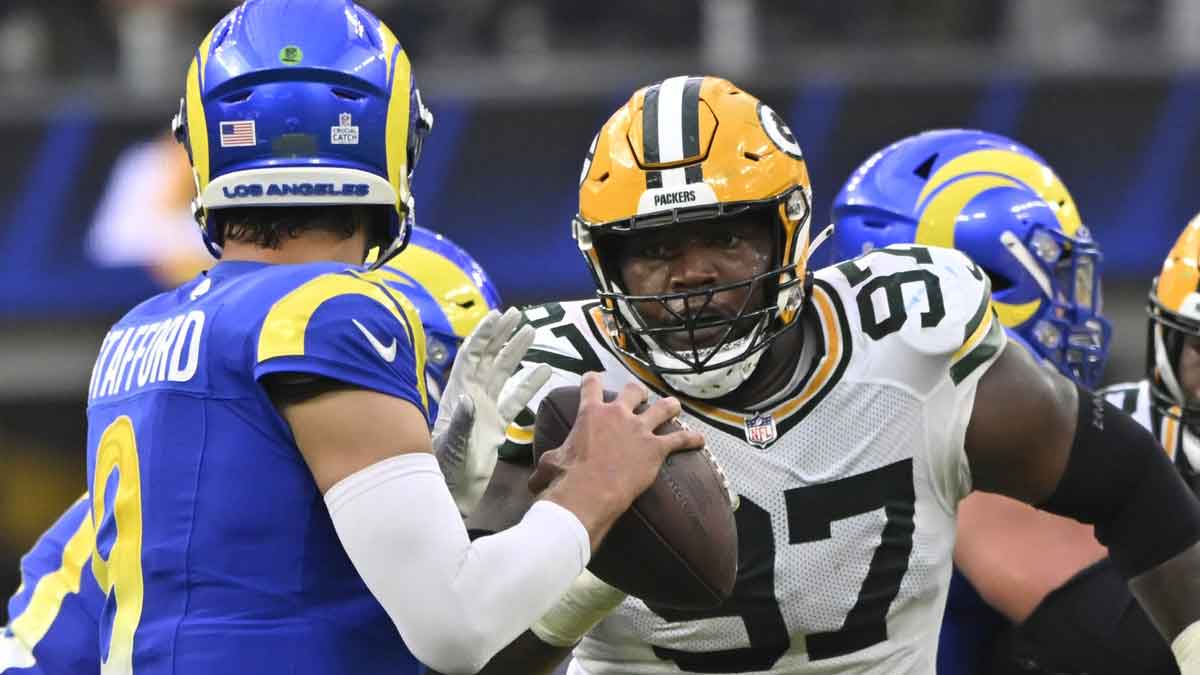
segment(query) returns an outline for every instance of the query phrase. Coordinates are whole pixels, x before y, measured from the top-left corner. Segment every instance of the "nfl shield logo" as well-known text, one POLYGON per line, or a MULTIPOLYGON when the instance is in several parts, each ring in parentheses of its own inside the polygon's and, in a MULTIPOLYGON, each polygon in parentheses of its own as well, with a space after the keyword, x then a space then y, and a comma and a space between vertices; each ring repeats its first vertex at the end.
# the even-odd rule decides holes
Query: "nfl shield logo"
POLYGON ((770 414, 762 413, 746 419, 745 424, 745 433, 747 441, 752 445, 759 448, 765 448, 776 440, 777 432, 774 418, 770 414))

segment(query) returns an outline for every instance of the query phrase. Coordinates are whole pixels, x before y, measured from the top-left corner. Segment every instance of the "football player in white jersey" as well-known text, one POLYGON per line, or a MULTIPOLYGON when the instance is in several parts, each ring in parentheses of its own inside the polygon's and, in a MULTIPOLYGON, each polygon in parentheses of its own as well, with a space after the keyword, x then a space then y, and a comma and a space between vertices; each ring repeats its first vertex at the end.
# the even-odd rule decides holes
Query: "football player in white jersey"
MULTIPOLYGON (((1010 340, 1027 348, 1043 364, 1091 389, 1099 386, 1111 331, 1101 312, 1101 254, 1064 184, 1039 154, 1011 138, 971 129, 940 129, 909 136, 873 154, 851 175, 832 206, 835 255, 845 257, 898 242, 958 248, 979 265, 992 282, 993 304, 1010 340)), ((1096 541, 1091 527, 999 495, 976 492, 960 503, 955 558, 957 572, 952 579, 939 647, 938 671, 944 675, 1062 673, 1169 675, 1178 671, 1170 651, 1105 558, 1108 551, 1096 541)))
MULTIPOLYGON (((585 573, 551 611, 492 661, 483 673, 549 672, 573 650, 572 675, 631 675, 665 673, 931 673, 950 570, 957 502, 973 488, 1000 492, 1094 524, 1122 573, 1183 660, 1197 658, 1200 622, 1200 506, 1147 432, 1111 405, 1035 363, 1024 349, 1010 349, 991 305, 989 280, 958 251, 913 245, 888 247, 816 272, 808 271, 811 189, 800 149, 787 127, 772 109, 727 81, 712 77, 676 77, 641 89, 607 121, 592 144, 581 177, 580 208, 572 229, 600 291, 596 300, 541 305, 525 312, 539 333, 526 361, 551 365, 555 374, 540 394, 599 370, 608 390, 639 381, 658 394, 679 396, 688 425, 702 432, 739 496, 739 573, 732 598, 712 612, 684 612, 655 607, 606 587, 585 573)), ((529 426, 509 428, 515 447, 533 435, 529 426)), ((486 500, 476 513, 496 514, 486 500)))

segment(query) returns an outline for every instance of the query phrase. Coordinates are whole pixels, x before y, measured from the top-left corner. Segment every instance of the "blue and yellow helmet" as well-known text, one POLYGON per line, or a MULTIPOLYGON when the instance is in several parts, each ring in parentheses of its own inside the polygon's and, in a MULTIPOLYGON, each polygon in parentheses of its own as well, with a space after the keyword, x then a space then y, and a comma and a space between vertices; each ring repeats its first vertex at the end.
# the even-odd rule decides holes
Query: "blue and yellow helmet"
POLYGON ((425 136, 432 128, 432 116, 422 103, 407 56, 390 29, 369 12, 349 0, 247 0, 223 18, 200 44, 188 71, 186 89, 174 126, 176 136, 187 148, 197 185, 195 212, 210 251, 219 258, 223 241, 222 209, 251 206, 374 205, 391 206, 389 236, 394 250, 404 245, 413 204, 410 181, 425 136))
POLYGON ((925 132, 894 143, 871 157, 855 171, 836 197, 832 209, 835 253, 839 258, 855 256, 870 249, 896 243, 916 243, 960 249, 989 274, 996 312, 1013 337, 1066 376, 1090 387, 1099 386, 1111 336, 1111 325, 1101 316, 1100 253, 1065 186, 1044 160, 1030 149, 1003 136, 979 131, 953 129, 925 132))
POLYGON ((431 414, 436 415, 435 404, 439 402, 452 364, 463 341, 491 309, 500 308, 501 301, 498 289, 475 259, 459 246, 441 235, 420 226, 413 226, 410 241, 405 249, 386 263, 381 269, 388 273, 388 283, 398 288, 418 309, 426 335, 427 355, 426 381, 431 403, 431 414))

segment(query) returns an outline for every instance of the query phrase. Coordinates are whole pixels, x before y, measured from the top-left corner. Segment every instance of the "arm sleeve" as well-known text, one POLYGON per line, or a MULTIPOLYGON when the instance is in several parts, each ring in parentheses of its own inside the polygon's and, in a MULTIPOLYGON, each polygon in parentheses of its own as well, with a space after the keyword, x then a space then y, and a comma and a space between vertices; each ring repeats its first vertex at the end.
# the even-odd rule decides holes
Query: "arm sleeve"
POLYGON ((319 376, 395 396, 413 403, 428 417, 428 397, 423 373, 426 359, 425 336, 417 309, 399 291, 386 288, 362 273, 324 274, 299 287, 275 303, 268 312, 258 333, 254 371, 255 380, 276 373, 295 373, 319 376))
POLYGON ((412 453, 386 459, 341 481, 328 491, 325 498, 338 536, 361 577, 394 622, 407 645, 421 662, 444 673, 474 673, 545 613, 569 587, 587 563, 591 552, 588 532, 572 513, 548 501, 537 501, 519 524, 501 533, 470 542, 457 509, 434 457, 425 453, 412 453))

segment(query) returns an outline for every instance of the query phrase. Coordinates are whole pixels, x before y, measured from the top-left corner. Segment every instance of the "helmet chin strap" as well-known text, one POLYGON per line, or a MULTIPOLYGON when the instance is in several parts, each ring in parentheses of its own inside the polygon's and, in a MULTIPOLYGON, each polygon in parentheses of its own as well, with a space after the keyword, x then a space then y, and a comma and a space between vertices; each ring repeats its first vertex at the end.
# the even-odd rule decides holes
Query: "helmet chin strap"
POLYGON ((816 236, 811 239, 806 252, 806 259, 810 259, 815 250, 833 235, 834 231, 834 225, 830 224, 820 231, 816 236))

